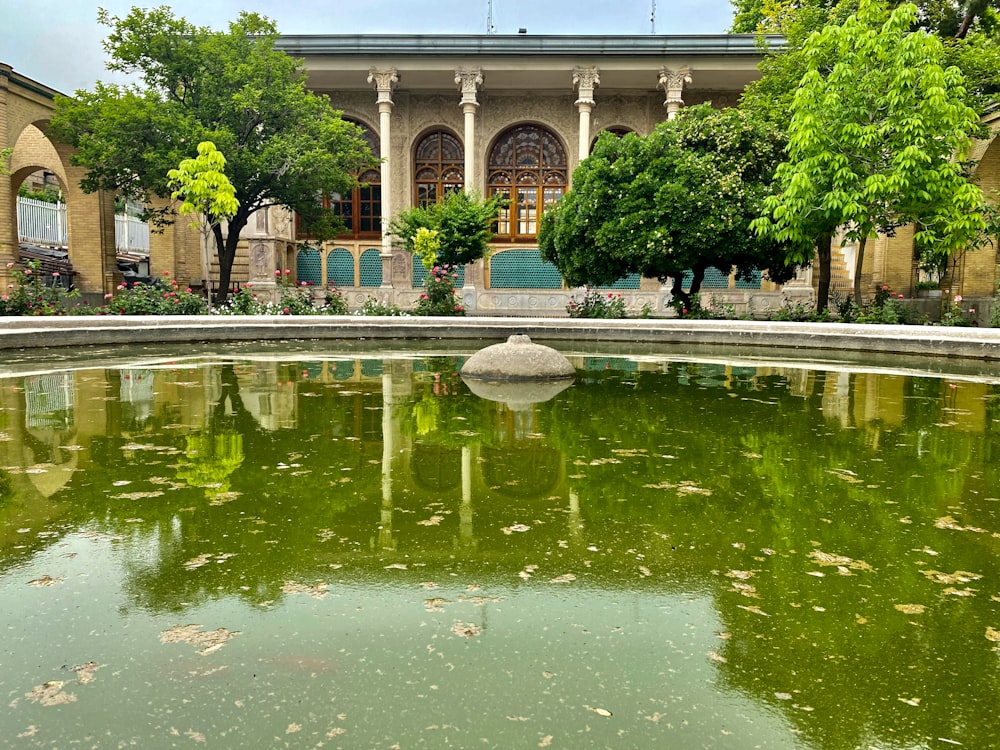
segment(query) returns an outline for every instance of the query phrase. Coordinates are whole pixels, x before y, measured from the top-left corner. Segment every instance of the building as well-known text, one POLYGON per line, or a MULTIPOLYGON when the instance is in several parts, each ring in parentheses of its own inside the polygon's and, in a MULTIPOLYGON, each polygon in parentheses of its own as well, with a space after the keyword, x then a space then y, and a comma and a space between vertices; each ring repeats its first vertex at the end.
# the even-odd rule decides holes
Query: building
MULTIPOLYGON (((541 261, 535 236, 542 215, 571 185, 573 172, 601 131, 648 133, 684 105, 707 102, 719 107, 735 105, 745 85, 757 77, 761 51, 756 38, 749 35, 667 37, 517 36, 284 36, 277 46, 304 61, 311 89, 329 96, 334 105, 368 132, 373 151, 382 158, 381 169, 359 176, 365 186, 330 203, 343 217, 350 231, 332 242, 297 253, 298 277, 319 283, 334 280, 357 306, 369 295, 391 299, 406 308, 419 296, 424 268, 390 237, 381 218, 463 188, 484 195, 501 193, 510 203, 500 218, 490 258, 464 269, 462 296, 467 310, 483 314, 562 313, 574 290, 566 288, 554 267, 541 261)), ((635 277, 620 280, 613 288, 625 295, 631 308, 664 309, 670 293, 656 280, 635 277)), ((746 300, 747 292, 726 276, 717 273, 706 278, 714 293, 746 300)), ((759 281, 751 286, 776 300, 776 289, 759 281)))

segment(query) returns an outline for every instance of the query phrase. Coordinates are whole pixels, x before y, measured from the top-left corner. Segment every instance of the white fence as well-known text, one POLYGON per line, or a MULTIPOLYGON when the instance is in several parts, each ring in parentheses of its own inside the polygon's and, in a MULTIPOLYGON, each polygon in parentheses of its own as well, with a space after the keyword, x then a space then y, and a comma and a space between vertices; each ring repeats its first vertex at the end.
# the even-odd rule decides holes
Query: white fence
MULTIPOLYGON (((68 247, 68 240, 66 205, 61 203, 55 204, 28 198, 17 197, 17 208, 19 240, 25 243, 53 247, 68 247)), ((149 231, 148 224, 131 215, 123 214, 115 214, 115 227, 116 251, 149 252, 149 231)))
POLYGON ((149 227, 147 222, 141 221, 136 217, 128 214, 116 214, 115 223, 116 249, 120 251, 139 251, 149 253, 149 227))

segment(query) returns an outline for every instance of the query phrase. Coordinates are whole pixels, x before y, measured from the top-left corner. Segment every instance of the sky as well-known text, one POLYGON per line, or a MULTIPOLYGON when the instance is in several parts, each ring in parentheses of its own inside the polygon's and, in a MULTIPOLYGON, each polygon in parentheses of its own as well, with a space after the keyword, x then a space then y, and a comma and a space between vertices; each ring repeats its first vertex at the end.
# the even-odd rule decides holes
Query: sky
MULTIPOLYGON (((116 16, 125 17, 132 6, 149 7, 169 5, 175 14, 195 24, 222 30, 243 10, 258 12, 274 20, 281 34, 359 34, 370 33, 445 34, 449 33, 482 34, 487 31, 489 0, 222 0, 99 0, 0 0, 0 60, 21 74, 68 95, 79 89, 93 89, 96 81, 121 82, 121 78, 106 71, 102 42, 109 29, 96 23, 99 6, 116 16)), ((497 34, 515 34, 522 26, 531 34, 603 34, 650 35, 653 0, 493 0, 493 23, 497 34)), ((722 34, 728 29, 733 15, 730 0, 658 0, 655 4, 655 33, 660 34, 722 34)))

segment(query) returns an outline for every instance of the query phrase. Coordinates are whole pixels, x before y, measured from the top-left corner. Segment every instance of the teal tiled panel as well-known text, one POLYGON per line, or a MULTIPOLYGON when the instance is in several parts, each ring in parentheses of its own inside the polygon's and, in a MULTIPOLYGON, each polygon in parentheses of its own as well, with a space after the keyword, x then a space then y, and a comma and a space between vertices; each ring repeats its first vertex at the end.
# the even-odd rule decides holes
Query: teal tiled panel
POLYGON ((542 261, 538 249, 520 249, 497 252, 490 260, 490 289, 561 289, 563 285, 562 279, 556 267, 551 263, 542 261))
MULTIPOLYGON (((706 270, 701 289, 727 289, 729 286, 729 277, 717 268, 709 266, 706 270)), ((693 278, 693 273, 689 270, 684 273, 682 285, 683 289, 690 289, 693 278)))
POLYGON ((298 253, 296 260, 297 282, 310 282, 314 284, 321 284, 321 257, 317 250, 310 248, 305 248, 298 253))
POLYGON ((762 273, 760 270, 754 270, 752 277, 748 280, 741 280, 738 278, 736 282, 736 289, 761 289, 762 273))
POLYGON ((634 273, 618 280, 609 286, 596 287, 597 289, 608 290, 616 290, 620 291, 627 290, 636 290, 640 288, 640 274, 634 273))
POLYGON ((327 260, 327 283, 333 282, 336 287, 350 287, 355 285, 354 262, 352 254, 346 248, 336 248, 329 253, 327 260))
POLYGON ((381 287, 383 278, 382 275, 382 265, 381 254, 378 249, 371 248, 364 251, 361 255, 359 264, 360 266, 360 287, 381 287))

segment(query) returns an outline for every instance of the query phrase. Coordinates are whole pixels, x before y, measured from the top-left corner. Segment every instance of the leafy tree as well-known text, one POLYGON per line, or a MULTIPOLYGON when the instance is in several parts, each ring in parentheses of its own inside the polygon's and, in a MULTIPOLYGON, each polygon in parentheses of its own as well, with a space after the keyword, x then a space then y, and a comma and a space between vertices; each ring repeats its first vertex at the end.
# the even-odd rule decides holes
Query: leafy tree
POLYGON ((974 240, 984 228, 980 190, 968 181, 954 155, 963 153, 978 125, 978 115, 966 102, 964 80, 958 67, 943 67, 944 54, 941 40, 925 31, 911 31, 917 19, 917 6, 901 5, 886 18, 885 7, 872 0, 862 0, 859 10, 841 25, 828 25, 808 38, 802 52, 808 66, 792 101, 787 161, 777 168, 781 193, 764 201, 765 212, 753 225, 760 235, 791 243, 790 260, 801 260, 817 235, 834 227, 846 227, 848 237, 858 242, 854 297, 861 297, 861 274, 866 240, 876 231, 888 233, 905 224, 916 223, 915 242, 918 248, 945 254, 974 240))
POLYGON ((177 210, 182 215, 194 214, 200 218, 198 222, 209 233, 219 224, 235 215, 239 207, 239 202, 235 195, 235 190, 223 171, 226 163, 224 155, 209 140, 198 144, 198 154, 196 158, 183 160, 177 169, 168 171, 168 185, 176 188, 170 197, 182 201, 177 210))
POLYGON ((448 195, 443 201, 402 211, 390 224, 390 232, 397 237, 404 240, 409 251, 415 252, 414 243, 421 228, 435 231, 438 244, 436 251, 437 263, 458 266, 465 265, 483 257, 494 234, 492 230, 499 211, 504 205, 504 199, 498 195, 485 200, 463 191, 458 191, 448 195))
MULTIPOLYGON (((922 0, 918 5, 919 14, 917 24, 922 28, 945 37, 963 39, 976 30, 995 31, 999 20, 1000 2, 996 0, 922 0)), ((731 0, 734 7, 734 19, 731 29, 732 33, 750 33, 761 32, 784 33, 786 23, 805 11, 816 10, 827 12, 839 5, 835 0, 731 0)), ((902 3, 898 1, 891 3, 893 7, 902 3)))
POLYGON ((719 111, 705 105, 685 109, 676 119, 661 123, 649 137, 600 135, 592 155, 575 170, 572 191, 544 215, 538 241, 543 258, 555 264, 569 285, 607 285, 634 271, 649 277, 673 278, 673 293, 683 302, 689 298, 680 285, 686 270, 694 273, 690 294, 697 293, 706 269, 712 265, 726 272, 734 267, 741 277, 766 268, 771 279, 782 283, 794 275, 794 266, 784 262, 788 251, 778 242, 758 238, 748 228, 771 189, 773 169, 781 159, 783 141, 777 131, 736 109, 719 111))
MULTIPOLYGON (((811 34, 830 24, 842 25, 857 8, 857 0, 834 2, 830 0, 744 0, 738 4, 734 28, 741 31, 758 31, 783 34, 784 46, 770 49, 760 64, 762 77, 748 86, 739 105, 787 132, 790 122, 793 98, 800 82, 810 65, 821 71, 831 71, 837 60, 833 50, 822 60, 814 49, 812 60, 807 59, 804 48, 811 34), (756 14, 752 25, 740 12, 756 14)), ((1000 49, 992 25, 983 21, 965 39, 945 39, 944 51, 947 62, 960 68, 965 75, 967 104, 981 112, 993 101, 1000 86, 1000 49)), ((832 242, 838 228, 832 221, 815 220, 810 241, 798 249, 798 258, 806 260, 816 253, 818 269, 818 309, 825 309, 828 303, 831 274, 832 242)), ((929 16, 921 12, 925 27, 935 30, 926 20, 929 16)))
MULTIPOLYGON (((342 120, 328 100, 305 89, 305 73, 300 62, 273 48, 278 34, 273 21, 254 13, 241 13, 225 33, 193 25, 164 7, 154 9, 133 8, 123 19, 102 10, 97 19, 112 30, 103 45, 109 56, 108 69, 138 76, 142 84, 122 86, 97 82, 93 91, 77 91, 74 98, 57 97, 51 128, 55 136, 77 148, 72 161, 88 170, 81 184, 84 190, 110 189, 147 204, 155 197, 169 199, 172 193, 167 174, 201 142, 212 141, 227 157, 225 172, 240 205, 229 219, 226 234, 218 222, 212 229, 220 264, 220 297, 226 294, 241 233, 255 211, 277 203, 298 212, 302 226, 319 240, 334 235, 340 224, 330 211, 323 212, 315 196, 321 192, 348 192, 356 182, 352 175, 375 162, 357 127, 342 120)), ((148 215, 160 224, 172 219, 169 208, 148 215)))

